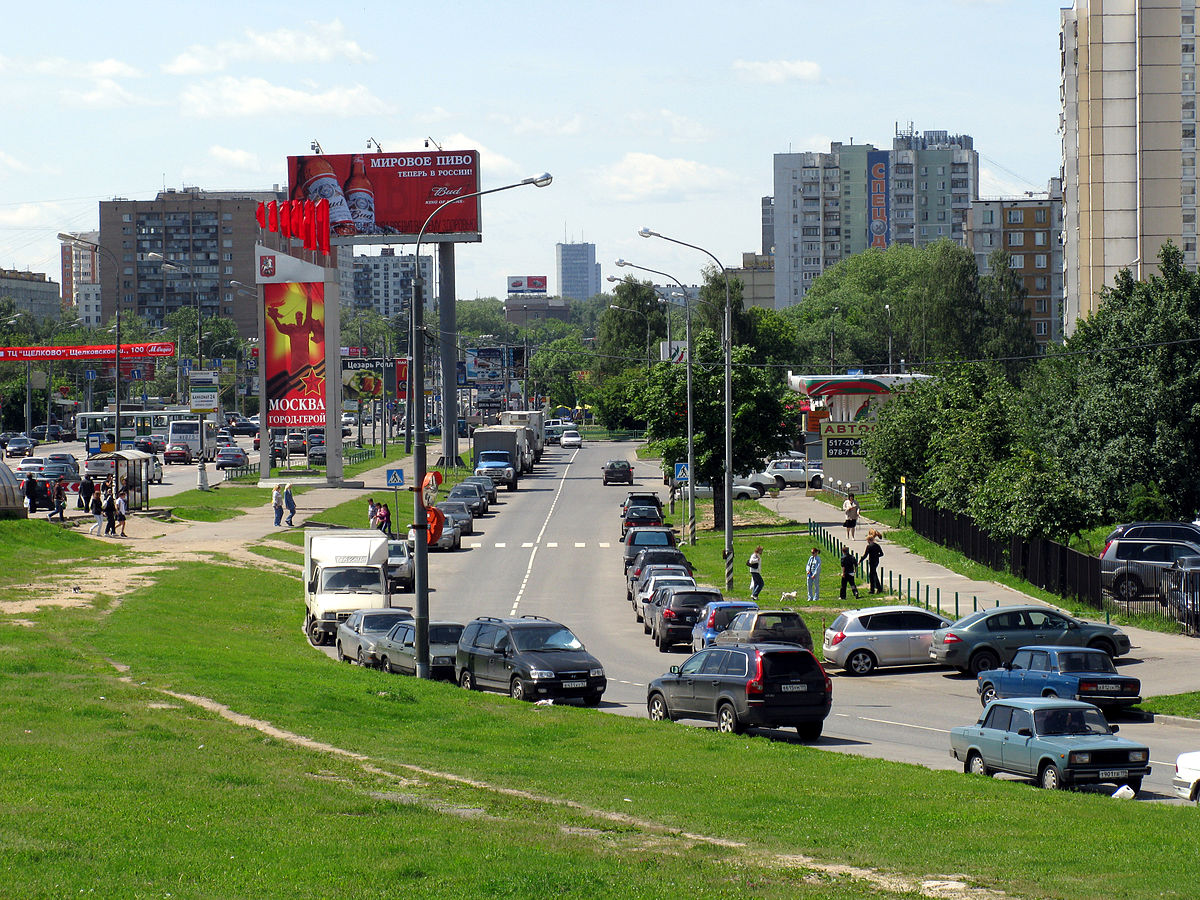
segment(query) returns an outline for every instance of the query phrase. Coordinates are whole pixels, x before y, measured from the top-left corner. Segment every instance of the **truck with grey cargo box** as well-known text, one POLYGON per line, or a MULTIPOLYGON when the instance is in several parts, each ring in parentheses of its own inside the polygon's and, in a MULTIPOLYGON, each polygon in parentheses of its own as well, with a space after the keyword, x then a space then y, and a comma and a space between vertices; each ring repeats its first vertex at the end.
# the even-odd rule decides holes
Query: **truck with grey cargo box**
POLYGON ((388 573, 389 549, 387 534, 374 529, 343 529, 323 530, 305 529, 304 553, 305 631, 314 647, 333 642, 339 624, 357 609, 390 608, 391 602, 388 573))
POLYGON ((516 491, 523 470, 522 455, 524 434, 511 427, 501 426, 484 426, 475 429, 472 435, 475 457, 475 475, 489 477, 496 486, 503 485, 510 491, 516 491))

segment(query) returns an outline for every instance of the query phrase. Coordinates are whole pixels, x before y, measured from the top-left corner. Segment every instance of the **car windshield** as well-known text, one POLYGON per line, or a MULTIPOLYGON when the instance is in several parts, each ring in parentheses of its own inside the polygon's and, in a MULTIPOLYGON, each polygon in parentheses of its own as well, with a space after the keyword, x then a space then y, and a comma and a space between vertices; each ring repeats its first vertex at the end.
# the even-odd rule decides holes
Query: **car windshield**
POLYGON ((389 541, 388 547, 389 557, 408 557, 408 552, 407 544, 401 541, 389 541))
POLYGON ((1081 734, 1104 735, 1111 734, 1109 727, 1101 712, 1094 708, 1051 708, 1034 711, 1035 732, 1040 735, 1074 735, 1081 734))
POLYGON ((655 519, 659 519, 661 514, 656 507, 631 507, 627 513, 627 518, 655 519))
POLYGON ((626 461, 609 461, 606 466, 611 469, 628 469, 631 465, 626 461))
POLYGON ((513 638, 516 649, 523 651, 569 650, 579 650, 584 647, 569 629, 559 625, 548 625, 544 626, 529 626, 513 629, 513 638))
POLYGON ((646 546, 670 546, 670 535, 664 532, 635 532, 632 543, 635 545, 646 546))
POLYGON ((386 633, 396 624, 402 621, 412 621, 412 615, 407 612, 385 612, 364 616, 362 631, 374 633, 386 633))
POLYGON ((1116 669, 1109 657, 1103 652, 1092 653, 1078 652, 1059 652, 1059 665, 1062 672, 1116 673, 1116 669))
POLYGON ((429 642, 432 644, 457 644, 461 636, 463 629, 463 625, 451 624, 444 625, 431 625, 429 629, 429 642))
POLYGON ((379 569, 368 567, 341 567, 324 570, 322 574, 321 590, 327 592, 380 592, 382 587, 379 569))

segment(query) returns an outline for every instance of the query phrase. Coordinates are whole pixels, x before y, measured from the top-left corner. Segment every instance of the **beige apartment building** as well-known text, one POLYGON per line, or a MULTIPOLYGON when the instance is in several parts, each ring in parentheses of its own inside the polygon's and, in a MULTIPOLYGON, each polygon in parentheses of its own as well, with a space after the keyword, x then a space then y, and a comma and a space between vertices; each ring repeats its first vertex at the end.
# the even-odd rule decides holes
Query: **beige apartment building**
POLYGON ((1111 286, 1118 271, 1128 267, 1139 278, 1155 272, 1159 249, 1169 239, 1182 248, 1188 268, 1196 267, 1196 125, 1195 0, 1076 0, 1072 8, 1061 10, 1061 122, 1065 215, 1064 227, 1065 327, 1069 335, 1079 320, 1096 310, 1102 286, 1111 286))

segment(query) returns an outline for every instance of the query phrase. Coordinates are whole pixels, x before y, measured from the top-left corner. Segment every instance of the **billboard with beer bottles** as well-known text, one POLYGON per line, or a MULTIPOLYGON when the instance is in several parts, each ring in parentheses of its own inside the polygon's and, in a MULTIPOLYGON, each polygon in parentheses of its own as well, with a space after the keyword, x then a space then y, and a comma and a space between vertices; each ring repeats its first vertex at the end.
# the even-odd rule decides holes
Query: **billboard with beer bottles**
MULTIPOLYGON (((330 235, 332 244, 412 243, 430 214, 447 201, 479 191, 479 155, 476 150, 448 151, 435 150, 409 153, 322 154, 288 157, 289 197, 294 201, 328 201, 330 235)), ((472 197, 448 207, 431 222, 423 240, 436 242, 451 234, 456 242, 480 241, 479 197, 472 197)))

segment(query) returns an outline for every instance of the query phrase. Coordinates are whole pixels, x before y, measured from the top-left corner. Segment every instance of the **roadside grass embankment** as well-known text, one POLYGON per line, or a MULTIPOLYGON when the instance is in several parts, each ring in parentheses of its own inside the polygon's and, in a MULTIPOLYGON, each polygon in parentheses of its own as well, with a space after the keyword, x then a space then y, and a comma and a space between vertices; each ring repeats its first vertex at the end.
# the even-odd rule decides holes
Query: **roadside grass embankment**
POLYGON ((37 614, 35 628, 0 627, 0 714, 9 738, 0 747, 0 826, 7 835, 5 884, 13 894, 60 894, 211 896, 377 896, 401 886, 409 896, 596 897, 892 897, 927 877, 950 876, 1024 897, 1058 898, 1190 896, 1200 874, 1194 848, 1200 827, 1194 809, 1112 801, 1103 795, 1047 792, 1022 784, 838 754, 792 743, 560 707, 541 707, 331 662, 308 646, 301 633, 298 578, 220 564, 183 563, 158 573, 156 585, 131 592, 106 616, 93 609, 37 614), (182 696, 204 697, 287 732, 267 734, 238 726, 182 696), (865 867, 857 876, 833 876, 826 862, 865 867), (868 870, 907 876, 883 890, 868 870), (301 735, 344 752, 299 745, 287 735, 301 735), (655 765, 647 760, 687 760, 686 765, 655 765), (1062 841, 1063 834, 1088 834, 1087 841, 1062 841))

